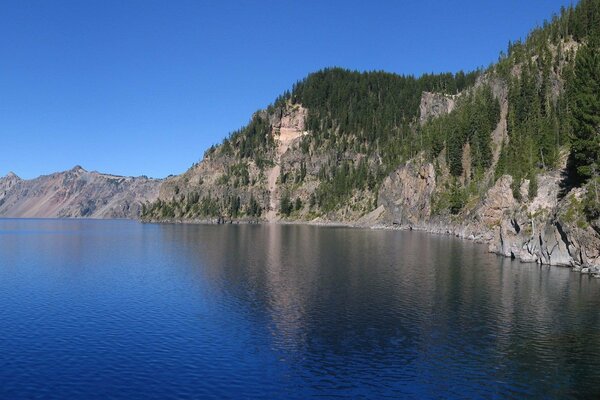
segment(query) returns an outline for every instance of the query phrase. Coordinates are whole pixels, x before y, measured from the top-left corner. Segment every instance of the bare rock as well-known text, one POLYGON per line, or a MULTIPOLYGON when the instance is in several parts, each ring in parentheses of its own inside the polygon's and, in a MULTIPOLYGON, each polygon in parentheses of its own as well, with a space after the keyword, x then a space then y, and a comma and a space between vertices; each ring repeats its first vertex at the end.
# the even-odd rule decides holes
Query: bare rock
POLYGON ((51 218, 62 217, 113 218, 137 218, 141 213, 142 205, 157 198, 161 181, 144 177, 127 177, 104 174, 96 172, 88 172, 79 165, 70 170, 40 177, 30 180, 22 180, 12 173, 0 179, 0 216, 7 217, 51 218))
POLYGON ((511 186, 513 179, 510 175, 504 175, 498 179, 493 187, 489 189, 481 205, 477 211, 478 219, 489 228, 500 225, 517 205, 518 204, 513 195, 511 186))
POLYGON ((446 95, 441 93, 423 92, 421 96, 421 100, 419 108, 420 112, 420 124, 422 125, 429 120, 452 112, 456 106, 456 100, 458 95, 446 95))
POLYGON ((425 163, 417 159, 410 161, 393 172, 384 180, 378 195, 378 204, 382 205, 386 211, 384 219, 392 223, 405 225, 408 224, 418 224, 428 220, 431 215, 431 197, 436 187, 436 176, 433 164, 429 163, 425 163))

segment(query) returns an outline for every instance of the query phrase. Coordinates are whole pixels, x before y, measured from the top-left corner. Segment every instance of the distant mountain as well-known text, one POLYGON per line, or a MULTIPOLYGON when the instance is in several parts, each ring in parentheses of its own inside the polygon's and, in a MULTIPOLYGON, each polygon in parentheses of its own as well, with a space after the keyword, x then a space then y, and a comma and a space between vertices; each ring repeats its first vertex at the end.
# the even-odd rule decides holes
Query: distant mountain
POLYGON ((401 226, 451 233, 485 242, 497 253, 546 264, 593 266, 600 272, 600 70, 600 0, 581 0, 576 6, 564 8, 550 20, 532 31, 525 41, 513 42, 493 66, 469 73, 426 75, 417 78, 382 72, 359 72, 333 68, 311 74, 277 99, 272 105, 254 114, 249 124, 206 152, 203 160, 181 175, 163 181, 158 200, 143 209, 143 220, 281 221, 340 222, 371 226, 378 225, 401 226))
POLYGON ((125 177, 86 171, 79 165, 70 170, 56 173, 29 180, 22 180, 12 172, 0 179, 0 217, 59 218, 137 218, 140 214, 144 203, 156 200, 161 180, 152 179, 144 177, 125 177))

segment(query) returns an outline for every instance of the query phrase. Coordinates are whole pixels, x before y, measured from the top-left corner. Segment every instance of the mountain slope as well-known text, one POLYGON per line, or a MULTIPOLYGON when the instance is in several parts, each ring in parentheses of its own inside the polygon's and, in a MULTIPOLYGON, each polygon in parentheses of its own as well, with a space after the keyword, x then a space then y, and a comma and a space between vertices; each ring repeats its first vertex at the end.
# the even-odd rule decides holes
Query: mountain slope
POLYGON ((323 70, 306 77, 266 109, 255 113, 249 124, 206 152, 203 160, 184 173, 161 184, 159 199, 146 207, 141 217, 147 220, 207 220, 326 221, 368 225, 408 226, 433 231, 447 232, 489 243, 493 251, 532 262, 600 267, 600 218, 598 170, 599 140, 593 136, 600 128, 596 123, 596 91, 590 89, 600 77, 600 64, 593 55, 600 52, 600 0, 583 0, 575 7, 567 8, 528 36, 527 40, 512 43, 494 66, 470 73, 428 75, 418 78, 379 72, 360 73, 336 68, 323 70))
POLYGON ((365 194, 364 200, 347 217, 352 218, 371 209, 376 198, 375 188, 389 172, 414 152, 409 139, 413 133, 411 123, 418 115, 421 91, 449 87, 462 89, 467 82, 474 81, 478 73, 450 75, 426 76, 418 79, 380 72, 360 73, 334 68, 315 73, 296 85, 293 91, 281 97, 271 106, 255 114, 247 126, 234 133, 220 146, 209 149, 201 162, 182 175, 166 181, 161 188, 160 202, 151 206, 145 216, 152 218, 201 218, 218 216, 277 219, 290 217, 291 209, 282 210, 281 206, 293 201, 294 205, 305 204, 296 210, 294 216, 303 218, 314 214, 333 219, 345 218, 339 210, 339 205, 351 203, 354 192, 365 194))
POLYGON ((103 174, 96 172, 89 172, 78 166, 70 170, 40 177, 30 180, 22 180, 12 173, 0 179, 0 217, 58 218, 71 217, 102 218, 138 218, 141 212, 142 205, 157 198, 159 187, 161 181, 142 177, 125 177, 103 174))

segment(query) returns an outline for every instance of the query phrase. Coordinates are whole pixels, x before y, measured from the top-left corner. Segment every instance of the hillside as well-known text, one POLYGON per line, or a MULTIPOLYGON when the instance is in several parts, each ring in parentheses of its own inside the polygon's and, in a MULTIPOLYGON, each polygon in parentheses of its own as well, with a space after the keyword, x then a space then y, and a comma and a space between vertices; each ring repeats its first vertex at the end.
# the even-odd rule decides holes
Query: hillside
POLYGON ((89 172, 78 166, 70 170, 40 177, 29 180, 24 180, 11 173, 4 177, 0 178, 0 217, 57 218, 79 217, 92 218, 137 218, 140 214, 142 205, 157 198, 160 181, 143 177, 125 177, 103 174, 96 172, 89 172))
POLYGON ((600 153, 600 0, 581 0, 576 7, 566 8, 542 26, 532 31, 526 40, 512 43, 494 66, 468 73, 426 75, 418 78, 381 72, 355 72, 336 68, 322 70, 299 82, 267 108, 255 114, 247 126, 231 134, 223 143, 208 150, 201 161, 181 175, 163 182, 158 200, 145 206, 141 218, 151 221, 286 221, 341 222, 365 226, 394 226, 450 233, 488 243, 492 251, 527 261, 600 269, 600 206, 598 168, 600 153))

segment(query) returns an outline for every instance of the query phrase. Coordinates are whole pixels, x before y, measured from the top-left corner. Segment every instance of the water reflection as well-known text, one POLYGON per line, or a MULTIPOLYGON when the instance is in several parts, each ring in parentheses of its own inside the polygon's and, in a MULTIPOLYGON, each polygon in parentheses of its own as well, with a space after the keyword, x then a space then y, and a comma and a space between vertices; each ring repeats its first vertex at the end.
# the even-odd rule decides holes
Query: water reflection
POLYGON ((266 318, 272 336, 270 345, 316 388, 323 389, 343 382, 345 388, 356 389, 356 375, 362 375, 361 386, 371 378, 381 386, 381 376, 390 376, 389 393, 418 394, 434 381, 437 390, 460 395, 465 387, 476 385, 480 395, 532 396, 545 393, 562 397, 582 393, 596 393, 592 378, 598 378, 600 327, 597 310, 600 303, 598 283, 564 269, 522 264, 486 253, 484 247, 450 238, 413 232, 394 232, 295 226, 163 226, 161 232, 165 242, 186 243, 180 248, 199 274, 225 297, 234 295, 243 312, 266 318))
POLYGON ((48 387, 56 388, 55 397, 88 398, 118 397, 127 398, 237 398, 308 398, 317 396, 419 398, 600 398, 596 383, 600 376, 600 282, 564 269, 523 264, 486 253, 484 246, 451 238, 420 233, 303 226, 141 224, 125 221, 42 221, 0 220, 0 397, 17 398, 48 397, 48 387))

